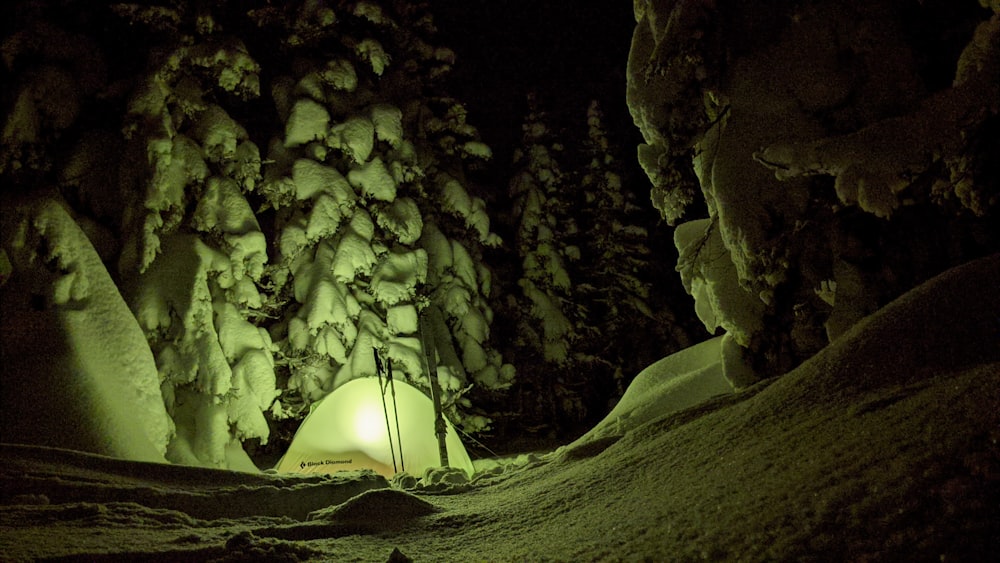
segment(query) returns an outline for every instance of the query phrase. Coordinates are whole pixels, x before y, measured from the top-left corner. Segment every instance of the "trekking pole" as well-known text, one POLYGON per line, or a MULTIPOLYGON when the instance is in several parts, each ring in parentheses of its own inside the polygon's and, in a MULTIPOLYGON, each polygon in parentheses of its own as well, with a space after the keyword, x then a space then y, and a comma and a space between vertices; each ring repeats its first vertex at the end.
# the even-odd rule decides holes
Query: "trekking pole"
MULTIPOLYGON (((385 399, 386 386, 382 382, 383 369, 377 348, 373 347, 373 351, 375 362, 377 375, 379 379, 379 385, 383 408, 384 415, 391 455, 392 456, 394 472, 398 472, 395 453, 388 416, 387 407, 385 399)), ((398 416, 397 418, 397 434, 398 432, 398 416)))
POLYGON ((386 359, 387 377, 392 397, 392 402, 394 409, 395 420, 397 435, 397 444, 399 451, 400 467, 400 471, 405 471, 405 465, 402 446, 401 435, 399 425, 398 407, 397 406, 396 397, 392 367, 392 362, 391 357, 386 359))

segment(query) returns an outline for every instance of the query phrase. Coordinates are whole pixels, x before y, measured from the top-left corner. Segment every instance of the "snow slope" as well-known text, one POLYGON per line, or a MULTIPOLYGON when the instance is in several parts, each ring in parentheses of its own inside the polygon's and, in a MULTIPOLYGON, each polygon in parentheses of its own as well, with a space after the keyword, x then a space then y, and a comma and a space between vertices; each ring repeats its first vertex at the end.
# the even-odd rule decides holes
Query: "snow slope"
POLYGON ((583 442, 480 472, 467 484, 387 488, 379 476, 358 479, 257 475, 126 461, 58 450, 13 446, 0 446, 0 552, 5 560, 64 558, 72 560, 296 560, 387 561, 395 550, 415 561, 630 560, 986 560, 1000 548, 1000 299, 994 280, 1000 279, 1000 254, 953 269, 917 288, 866 319, 799 368, 782 377, 583 442))

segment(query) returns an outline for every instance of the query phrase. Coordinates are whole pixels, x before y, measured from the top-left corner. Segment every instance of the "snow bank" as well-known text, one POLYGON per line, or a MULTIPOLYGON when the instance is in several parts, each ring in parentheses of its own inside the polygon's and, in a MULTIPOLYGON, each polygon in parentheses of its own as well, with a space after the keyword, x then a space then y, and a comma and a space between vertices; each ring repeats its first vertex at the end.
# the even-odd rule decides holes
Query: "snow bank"
POLYGON ((162 462, 174 426, 165 411, 155 361, 141 330, 92 245, 57 197, 48 197, 4 215, 17 222, 4 224, 4 246, 14 262, 14 273, 3 292, 2 319, 0 323, 3 346, 2 436, 5 441, 64 447, 135 460, 162 462))
POLYGON ((652 419, 694 406, 716 396, 733 393, 733 386, 724 375, 722 347, 725 336, 718 336, 671 355, 646 368, 634 379, 621 399, 611 412, 592 429, 570 445, 570 449, 592 442, 619 437, 652 419))

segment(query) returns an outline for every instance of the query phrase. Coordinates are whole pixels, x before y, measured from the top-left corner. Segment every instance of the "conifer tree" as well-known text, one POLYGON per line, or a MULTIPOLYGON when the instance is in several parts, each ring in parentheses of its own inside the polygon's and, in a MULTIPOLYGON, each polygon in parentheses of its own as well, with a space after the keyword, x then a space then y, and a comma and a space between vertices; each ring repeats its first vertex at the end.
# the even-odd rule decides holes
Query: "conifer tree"
MULTIPOLYGON (((170 461, 221 467, 233 465, 232 453, 247 439, 268 440, 269 430, 265 415, 277 396, 271 340, 267 331, 253 323, 265 299, 260 286, 268 258, 267 241, 247 198, 260 177, 260 154, 245 127, 237 121, 259 94, 259 65, 241 39, 232 34, 209 8, 188 11, 182 5, 113 5, 116 15, 154 37, 155 47, 149 51, 144 72, 131 85, 120 137, 124 158, 118 177, 122 203, 122 250, 117 263, 133 310, 148 338, 159 368, 165 404, 178 430, 166 453, 170 461)), ((93 160, 87 151, 109 149, 85 135, 78 146, 80 161, 93 160)))
POLYGON ((656 222, 649 217, 652 210, 640 206, 635 191, 626 185, 623 167, 608 139, 602 110, 595 99, 587 109, 587 136, 581 148, 584 163, 579 182, 584 195, 581 220, 588 234, 578 266, 580 282, 578 294, 588 313, 588 325, 596 329, 589 332, 580 349, 590 360, 589 370, 595 379, 611 380, 618 395, 625 389, 623 378, 634 374, 669 350, 686 341, 684 334, 674 334, 671 328, 677 324, 668 305, 651 293, 651 287, 672 278, 673 272, 665 271, 655 259, 652 248, 657 234, 647 226, 656 222))
POLYGON ((279 260, 274 273, 275 291, 290 298, 281 307, 277 344, 290 372, 287 407, 296 411, 353 378, 375 375, 374 348, 395 364, 397 372, 426 387, 418 319, 422 315, 437 344, 438 374, 446 394, 446 408, 456 421, 475 431, 484 428, 489 420, 463 411, 472 405, 462 395, 475 384, 497 389, 508 385, 513 374, 489 344, 491 273, 481 262, 482 246, 500 243, 490 229, 483 199, 469 195, 464 178, 465 162, 491 157, 460 103, 440 93, 437 82, 454 61, 454 52, 431 44, 434 28, 424 5, 408 3, 341 2, 336 10, 304 4, 298 14, 275 8, 256 13, 261 26, 285 38, 282 54, 294 61, 288 74, 276 78, 272 94, 285 130, 270 141, 263 191, 274 210, 279 260))
POLYGON ((578 248, 565 242, 575 234, 575 220, 566 214, 569 206, 562 198, 567 196, 568 176, 561 171, 557 158, 563 147, 554 137, 545 121, 546 117, 539 107, 534 96, 529 96, 529 112, 523 126, 523 147, 514 154, 515 174, 510 185, 510 194, 514 204, 514 214, 517 219, 516 248, 521 260, 521 275, 518 282, 525 307, 529 312, 522 334, 525 347, 545 362, 557 365, 569 362, 576 333, 569 297, 572 287, 568 266, 569 261, 579 258, 578 248))
POLYGON ((520 263, 520 274, 514 294, 509 297, 507 312, 516 318, 515 356, 518 363, 522 387, 538 404, 523 407, 528 411, 540 411, 552 421, 579 420, 584 416, 581 400, 572 389, 582 379, 573 371, 579 360, 577 352, 586 312, 577 303, 572 273, 573 263, 580 258, 579 233, 575 216, 577 191, 573 175, 562 170, 560 160, 566 156, 556 132, 552 130, 536 96, 528 96, 528 110, 523 127, 522 147, 514 153, 514 172, 509 191, 514 204, 513 215, 516 233, 515 247, 520 263))
POLYGON ((674 278, 654 257, 654 245, 670 247, 669 237, 646 226, 656 222, 653 210, 640 207, 635 189, 626 184, 626 174, 605 131, 602 112, 596 100, 587 107, 585 135, 556 130, 550 123, 554 118, 541 110, 536 97, 529 97, 529 110, 523 128, 522 148, 515 153, 515 172, 510 185, 520 278, 503 313, 514 318, 514 359, 518 366, 522 415, 559 431, 601 416, 624 391, 629 378, 650 363, 687 343, 687 327, 679 326, 665 297, 651 292, 651 288, 674 278), (562 137, 581 140, 563 146, 562 137))

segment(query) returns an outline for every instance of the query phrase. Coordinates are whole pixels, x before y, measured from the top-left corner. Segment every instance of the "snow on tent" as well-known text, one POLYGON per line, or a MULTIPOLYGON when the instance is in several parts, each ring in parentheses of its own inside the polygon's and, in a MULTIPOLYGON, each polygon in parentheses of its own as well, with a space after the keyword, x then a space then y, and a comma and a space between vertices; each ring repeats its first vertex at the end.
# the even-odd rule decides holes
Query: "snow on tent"
MULTIPOLYGON (((351 470, 370 469, 390 478, 398 471, 420 476, 427 469, 441 466, 439 447, 435 429, 435 410, 431 399, 420 390, 402 381, 393 380, 394 392, 374 376, 350 380, 316 403, 297 430, 288 450, 276 466, 278 472, 323 473, 351 470)), ((470 477, 474 471, 470 458, 454 428, 445 419, 448 466, 462 468, 470 477)))

